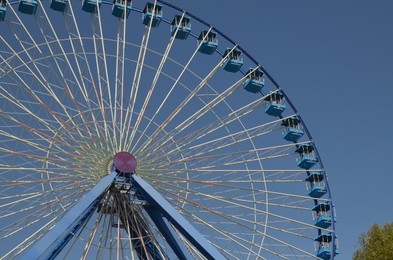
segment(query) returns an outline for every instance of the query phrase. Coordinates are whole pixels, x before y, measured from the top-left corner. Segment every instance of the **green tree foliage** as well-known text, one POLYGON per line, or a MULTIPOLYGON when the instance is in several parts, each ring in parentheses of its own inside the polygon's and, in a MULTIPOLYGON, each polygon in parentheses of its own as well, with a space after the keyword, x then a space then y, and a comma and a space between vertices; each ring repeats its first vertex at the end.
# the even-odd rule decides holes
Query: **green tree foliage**
POLYGON ((363 233, 359 238, 358 245, 359 249, 355 252, 353 256, 353 260, 393 260, 393 223, 388 223, 380 227, 379 225, 375 224, 369 229, 367 233, 363 233))

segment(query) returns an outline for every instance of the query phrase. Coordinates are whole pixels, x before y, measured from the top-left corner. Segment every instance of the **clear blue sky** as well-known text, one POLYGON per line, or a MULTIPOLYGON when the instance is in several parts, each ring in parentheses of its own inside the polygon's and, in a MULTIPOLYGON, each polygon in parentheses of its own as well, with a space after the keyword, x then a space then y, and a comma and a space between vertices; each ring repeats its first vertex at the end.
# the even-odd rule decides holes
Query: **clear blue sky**
POLYGON ((228 35, 255 57, 281 85, 304 119, 317 145, 329 177, 334 202, 336 206, 338 221, 336 226, 340 244, 340 259, 350 259, 355 249, 355 245, 359 235, 375 223, 381 224, 393 221, 392 196, 393 175, 392 170, 393 124, 391 99, 393 92, 393 0, 349 0, 345 1, 333 0, 282 0, 268 1, 264 0, 222 1, 203 0, 193 1, 170 0, 170 2, 202 18, 228 35))

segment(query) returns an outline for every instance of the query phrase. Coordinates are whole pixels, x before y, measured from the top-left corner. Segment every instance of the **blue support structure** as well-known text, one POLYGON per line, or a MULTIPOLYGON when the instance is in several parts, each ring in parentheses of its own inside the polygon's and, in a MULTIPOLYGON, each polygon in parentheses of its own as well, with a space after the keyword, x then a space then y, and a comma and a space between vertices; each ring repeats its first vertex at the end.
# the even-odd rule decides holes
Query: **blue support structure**
POLYGON ((281 125, 285 127, 285 129, 283 132, 283 138, 288 141, 295 142, 296 142, 304 135, 304 131, 301 127, 300 122, 301 122, 299 118, 297 117, 291 117, 283 120, 281 125))
POLYGON ((58 223, 34 244, 32 248, 23 256, 22 260, 39 259, 54 259, 96 210, 101 214, 118 214, 118 210, 105 202, 105 197, 112 196, 121 197, 127 201, 119 211, 132 212, 131 216, 126 218, 124 214, 118 215, 117 221, 112 221, 112 226, 126 229, 132 239, 132 248, 140 259, 152 259, 163 260, 169 258, 162 251, 159 245, 152 241, 153 235, 150 231, 148 221, 133 209, 133 204, 141 205, 179 259, 184 260, 193 258, 183 242, 179 237, 177 232, 181 233, 183 237, 207 259, 218 260, 225 259, 221 253, 212 245, 167 201, 149 184, 134 173, 137 163, 132 154, 125 152, 119 152, 114 157, 112 173, 106 176, 64 215, 58 223))
POLYGON ((183 243, 179 238, 175 231, 172 227, 169 222, 156 208, 149 205, 146 205, 144 208, 156 226, 161 232, 164 236, 166 240, 178 258, 180 260, 184 260, 191 259, 193 258, 183 243))
POLYGON ((64 215, 62 219, 33 246, 22 259, 24 260, 39 259, 43 258, 52 259, 56 256, 72 237, 72 234, 76 232, 88 218, 88 217, 95 209, 99 203, 103 194, 112 184, 117 174, 116 172, 113 172, 106 176, 74 206, 64 215))
POLYGON ((175 35, 175 38, 183 40, 187 38, 191 31, 191 27, 190 18, 187 16, 175 15, 171 23, 171 36, 175 35), (175 34, 176 32, 176 36, 175 34))
POLYGON ((124 12, 126 9, 125 17, 128 18, 132 8, 132 1, 130 0, 114 0, 112 8, 112 15, 119 18, 124 18, 124 12))
POLYGON ((52 9, 56 11, 64 12, 67 11, 68 7, 68 0, 51 0, 50 7, 52 9))
POLYGON ((248 77, 244 84, 245 86, 244 88, 248 91, 252 93, 257 93, 261 91, 261 90, 264 86, 264 82, 263 77, 264 73, 258 69, 256 69, 250 68, 248 72, 247 73, 248 77))
POLYGON ((86 12, 92 13, 96 13, 100 7, 102 3, 102 0, 83 0, 82 5, 82 10, 84 10, 86 12))
POLYGON ((162 9, 162 5, 148 2, 145 7, 143 11, 143 24, 148 25, 149 25, 151 21, 151 27, 158 27, 161 21, 163 16, 162 9))
POLYGON ((131 231, 130 237, 135 238, 132 241, 133 248, 140 259, 150 259, 161 260, 168 259, 162 257, 160 252, 162 251, 150 240, 151 235, 144 229, 137 229, 136 227, 142 223, 142 225, 146 226, 148 225, 145 221, 139 214, 138 212, 134 211, 133 218, 126 220, 122 217, 122 222, 128 221, 128 226, 131 228, 130 233, 131 231), (143 246, 146 245, 146 247, 143 246))
POLYGON ((225 259, 218 250, 209 243, 195 228, 162 197, 151 185, 146 182, 140 177, 134 174, 132 179, 134 180, 133 185, 137 187, 141 191, 143 195, 150 205, 154 207, 179 231, 193 246, 199 250, 202 255, 208 259, 214 259, 218 260, 221 259, 225 259))
POLYGON ((239 71, 243 64, 243 60, 241 56, 242 52, 240 50, 236 49, 232 50, 229 48, 227 48, 222 57, 224 58, 227 57, 225 62, 223 66, 223 69, 229 72, 233 72, 234 73, 239 71))
POLYGON ((5 20, 6 11, 6 7, 7 3, 6 0, 1 0, 0 3, 0 22, 5 20))
POLYGON ((305 179, 308 183, 307 187, 308 193, 308 195, 314 198, 319 198, 326 194, 327 192, 327 190, 324 184, 323 179, 324 181, 324 176, 322 173, 318 172, 313 172, 305 179))
POLYGON ((38 2, 37 4, 37 0, 20 0, 18 8, 18 12, 19 11, 22 13, 33 15, 36 13, 38 2))
POLYGON ((318 161, 318 158, 316 158, 313 152, 314 150, 314 146, 310 144, 302 144, 297 148, 295 152, 299 154, 298 160, 298 164, 297 164, 299 167, 307 170, 314 166, 318 161))
POLYGON ((201 53, 210 55, 214 53, 218 46, 218 44, 217 33, 210 31, 203 30, 199 35, 197 39, 198 39, 198 43, 200 46, 198 50, 201 53))
POLYGON ((265 111, 268 115, 275 116, 280 116, 282 113, 286 108, 286 106, 283 99, 284 98, 283 94, 282 94, 278 92, 273 92, 275 93, 272 93, 265 98, 265 100, 267 104, 265 111))

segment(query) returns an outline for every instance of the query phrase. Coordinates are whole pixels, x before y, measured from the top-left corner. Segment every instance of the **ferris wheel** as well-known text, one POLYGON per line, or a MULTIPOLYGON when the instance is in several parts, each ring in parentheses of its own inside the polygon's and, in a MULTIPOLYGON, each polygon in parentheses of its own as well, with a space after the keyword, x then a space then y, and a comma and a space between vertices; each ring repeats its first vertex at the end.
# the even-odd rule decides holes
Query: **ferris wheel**
POLYGON ((0 0, 0 259, 45 259, 332 259, 339 253, 335 229, 336 216, 325 171, 314 142, 301 117, 281 87, 249 53, 218 29, 194 15, 164 1, 96 0, 71 1, 67 0, 22 0, 18 1, 0 0))

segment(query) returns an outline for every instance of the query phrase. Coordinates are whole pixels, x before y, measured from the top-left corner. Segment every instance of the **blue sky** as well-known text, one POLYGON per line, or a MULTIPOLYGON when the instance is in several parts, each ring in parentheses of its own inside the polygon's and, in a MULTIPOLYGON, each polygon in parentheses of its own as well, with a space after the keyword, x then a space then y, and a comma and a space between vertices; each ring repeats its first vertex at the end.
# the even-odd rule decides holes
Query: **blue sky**
POLYGON ((196 1, 169 1, 200 17, 227 34, 256 58, 284 89, 305 121, 317 145, 329 177, 334 202, 336 206, 338 222, 336 226, 340 244, 340 259, 350 259, 355 249, 356 241, 362 232, 366 232, 373 223, 381 224, 393 221, 393 213, 390 190, 393 182, 392 165, 392 155, 393 139, 391 138, 393 127, 392 109, 390 100, 393 93, 393 15, 393 1, 387 0, 370 1, 362 0, 337 1, 305 0, 298 1, 288 0, 267 1, 263 0, 223 1, 200 0, 196 1))

